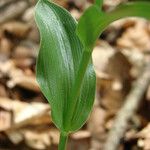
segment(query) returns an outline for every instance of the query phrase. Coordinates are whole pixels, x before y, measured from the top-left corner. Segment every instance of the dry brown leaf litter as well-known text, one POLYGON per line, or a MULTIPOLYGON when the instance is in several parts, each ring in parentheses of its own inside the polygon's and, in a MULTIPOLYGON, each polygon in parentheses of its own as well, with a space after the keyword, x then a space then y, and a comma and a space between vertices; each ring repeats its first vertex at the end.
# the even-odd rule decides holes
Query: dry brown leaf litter
MULTIPOLYGON (((57 149, 59 137, 58 131, 53 125, 49 116, 49 107, 45 99, 41 93, 35 79, 35 63, 38 51, 39 39, 39 34, 35 24, 33 16, 35 1, 33 0, 0 0, 0 6, 3 10, 0 14, 0 131, 0 138, 2 145, 0 142, 0 149, 5 148, 17 148, 21 149, 24 147, 30 150, 31 148, 38 149, 57 149), (13 9, 17 7, 19 9, 13 9)), ((139 69, 143 66, 146 53, 148 53, 150 49, 150 23, 142 19, 134 19, 126 19, 114 23, 107 29, 102 37, 103 39, 98 42, 96 47, 93 52, 93 60, 97 76, 97 88, 96 103, 90 118, 82 130, 70 136, 70 140, 68 145, 68 149, 88 150, 98 150, 103 149, 103 145, 107 136, 107 132, 111 127, 113 123, 113 119, 118 110, 123 104, 125 96, 130 92, 130 88, 133 81, 139 74, 139 69)), ((130 144, 130 148, 139 147, 145 150, 149 150, 149 127, 148 123, 150 118, 145 115, 139 113, 137 117, 139 121, 138 127, 133 126, 137 124, 134 120, 129 126, 129 130, 134 129, 135 134, 131 134, 129 139, 136 139, 136 143, 134 140, 126 140, 126 143, 121 145, 124 149, 130 144), (142 128, 140 132, 138 134, 139 128, 142 128), (146 130, 143 132, 144 128, 145 126, 146 130)), ((55 1, 69 10, 75 18, 79 19, 83 9, 90 5, 91 1, 90 0, 84 5, 85 1, 69 1, 55 1)), ((121 0, 113 1, 108 1, 106 0, 103 8, 108 10, 112 9, 121 2, 126 2, 121 0)), ((149 100, 146 101, 144 97, 143 100, 144 104, 142 110, 148 112, 148 108, 144 110, 144 108, 150 104, 149 100)), ((149 99, 149 95, 150 91, 148 89, 146 99, 149 99)))

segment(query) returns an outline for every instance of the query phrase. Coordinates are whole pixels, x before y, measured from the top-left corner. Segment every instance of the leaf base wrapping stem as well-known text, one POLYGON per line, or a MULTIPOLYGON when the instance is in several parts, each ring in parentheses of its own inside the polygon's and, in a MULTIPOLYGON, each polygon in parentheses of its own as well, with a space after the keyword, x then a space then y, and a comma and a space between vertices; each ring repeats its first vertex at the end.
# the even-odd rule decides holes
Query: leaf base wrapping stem
POLYGON ((60 137, 59 143, 58 150, 65 150, 66 148, 66 146, 68 138, 68 134, 64 133, 62 133, 61 132, 60 137))

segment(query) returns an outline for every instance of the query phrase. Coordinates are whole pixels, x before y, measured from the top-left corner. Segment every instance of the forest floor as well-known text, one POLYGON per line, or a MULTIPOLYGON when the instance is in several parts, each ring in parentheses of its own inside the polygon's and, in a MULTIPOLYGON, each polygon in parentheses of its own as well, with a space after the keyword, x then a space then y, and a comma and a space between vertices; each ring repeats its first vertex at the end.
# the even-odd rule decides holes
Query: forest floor
MULTIPOLYGON (((127 18, 119 21, 115 22, 108 27, 100 37, 93 51, 92 57, 97 77, 97 86, 95 102, 93 110, 86 124, 77 132, 69 136, 68 150, 110 150, 109 147, 117 147, 116 150, 150 150, 150 22, 140 18, 127 18)), ((46 100, 42 94, 35 79, 35 65, 40 41, 39 37, 39 33, 34 20, 34 12, 35 0, 0 0, 0 150, 56 150, 58 145, 59 137, 59 132, 52 122, 50 115, 51 110, 46 100)), ((78 20, 85 9, 91 5, 92 1, 78 0, 74 1, 54 0, 57 3, 69 10, 72 15, 78 20)), ((103 8, 106 12, 116 7, 120 3, 128 1, 126 0, 105 0, 103 8)))

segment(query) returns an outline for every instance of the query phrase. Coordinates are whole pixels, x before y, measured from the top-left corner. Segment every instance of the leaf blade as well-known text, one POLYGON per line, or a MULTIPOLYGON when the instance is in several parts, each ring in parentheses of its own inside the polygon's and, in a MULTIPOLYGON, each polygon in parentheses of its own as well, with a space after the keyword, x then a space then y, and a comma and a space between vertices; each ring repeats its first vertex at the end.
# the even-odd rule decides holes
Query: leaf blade
POLYGON ((150 6, 150 2, 146 1, 138 1, 136 2, 130 2, 119 5, 116 9, 107 13, 103 12, 97 5, 93 5, 87 9, 81 17, 78 24, 77 29, 76 31, 78 36, 82 42, 84 46, 84 47, 88 47, 89 50, 92 50, 94 46, 96 41, 102 32, 113 22, 126 17, 142 17, 146 19, 150 19, 150 12, 149 14, 150 6), (91 31, 93 32, 88 32, 91 31))
POLYGON ((78 78, 79 67, 82 60, 83 52, 83 47, 77 36, 75 32, 77 23, 76 22, 67 11, 60 7, 46 0, 40 0, 36 7, 35 14, 36 22, 40 31, 41 37, 41 43, 40 50, 37 61, 36 74, 37 80, 43 93, 48 100, 51 106, 52 110, 52 117, 55 124, 60 130, 67 132, 76 130, 81 127, 87 118, 88 115, 91 110, 94 99, 95 89, 95 75, 91 62, 87 61, 87 67, 86 75, 83 75, 83 79, 81 78, 82 83, 78 85, 79 91, 80 92, 74 95, 76 96, 71 99, 70 93, 74 93, 73 89, 78 78), (83 91, 92 91, 86 94, 89 95, 88 101, 90 102, 85 102, 84 111, 87 113, 83 113, 80 109, 71 111, 71 115, 66 113, 70 112, 70 105, 75 107, 77 102, 82 100, 85 96, 80 96, 82 92, 86 93, 83 91), (81 119, 79 119, 77 123, 72 119, 74 114, 75 113, 80 114, 81 119), (66 123, 67 118, 71 118, 69 120, 70 125, 66 127, 66 123), (87 90, 86 85, 90 84, 92 86, 87 90), (80 87, 84 85, 85 89, 80 87), (72 124, 74 125, 72 129, 72 124))

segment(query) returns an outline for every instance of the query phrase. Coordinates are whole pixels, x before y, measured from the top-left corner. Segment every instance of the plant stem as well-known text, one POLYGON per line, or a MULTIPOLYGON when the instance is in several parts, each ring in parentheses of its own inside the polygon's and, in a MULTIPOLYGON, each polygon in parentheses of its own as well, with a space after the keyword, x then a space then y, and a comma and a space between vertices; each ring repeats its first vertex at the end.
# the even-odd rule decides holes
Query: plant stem
POLYGON ((61 131, 59 142, 58 150, 65 150, 66 148, 66 146, 68 138, 68 134, 62 133, 61 131))
POLYGON ((77 99, 79 95, 80 89, 81 91, 81 86, 85 75, 86 69, 89 63, 89 61, 91 57, 91 52, 90 52, 86 50, 85 50, 82 55, 82 56, 78 70, 77 76, 76 76, 74 85, 72 91, 71 89, 71 94, 70 98, 69 98, 71 102, 69 106, 69 109, 64 113, 68 115, 64 116, 66 117, 65 119, 64 126, 66 127, 66 131, 69 131, 71 123, 71 120, 73 115, 76 108, 77 103, 78 103, 77 99))
POLYGON ((95 5, 99 6, 101 9, 103 2, 103 0, 95 0, 95 5))

